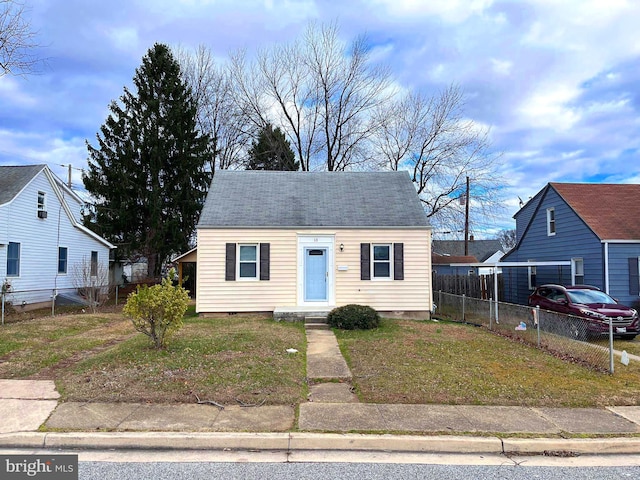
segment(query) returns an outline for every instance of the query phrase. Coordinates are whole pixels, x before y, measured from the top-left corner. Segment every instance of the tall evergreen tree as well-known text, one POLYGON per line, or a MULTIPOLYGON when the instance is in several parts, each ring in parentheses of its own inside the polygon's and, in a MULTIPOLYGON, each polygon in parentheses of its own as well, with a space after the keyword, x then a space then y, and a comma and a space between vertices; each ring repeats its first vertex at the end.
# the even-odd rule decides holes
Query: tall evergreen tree
POLYGON ((295 155, 289 142, 282 131, 277 127, 274 129, 271 124, 267 124, 259 133, 258 140, 253 142, 249 150, 249 160, 247 166, 247 170, 268 170, 295 171, 299 170, 300 163, 295 160, 295 155))
POLYGON ((212 154, 210 147, 212 143, 209 137, 200 135, 196 126, 196 109, 191 92, 181 79, 179 65, 166 45, 156 43, 144 57, 133 78, 134 93, 125 87, 119 103, 113 100, 109 106, 110 113, 97 136, 98 146, 94 147, 86 141, 89 157, 89 170, 83 179, 85 187, 95 198, 95 209, 86 223, 118 246, 121 254, 146 256, 148 263, 148 275, 159 276, 163 262, 169 255, 188 249, 211 178, 204 165, 212 154))

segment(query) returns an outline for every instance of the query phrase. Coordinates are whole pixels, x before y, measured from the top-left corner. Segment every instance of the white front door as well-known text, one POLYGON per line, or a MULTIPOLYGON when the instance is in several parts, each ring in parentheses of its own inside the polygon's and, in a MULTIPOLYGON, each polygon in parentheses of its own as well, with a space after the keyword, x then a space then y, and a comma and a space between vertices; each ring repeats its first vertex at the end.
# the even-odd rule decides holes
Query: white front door
POLYGON ((328 306, 335 304, 334 283, 334 236, 298 235, 298 301, 299 305, 318 306, 328 306))

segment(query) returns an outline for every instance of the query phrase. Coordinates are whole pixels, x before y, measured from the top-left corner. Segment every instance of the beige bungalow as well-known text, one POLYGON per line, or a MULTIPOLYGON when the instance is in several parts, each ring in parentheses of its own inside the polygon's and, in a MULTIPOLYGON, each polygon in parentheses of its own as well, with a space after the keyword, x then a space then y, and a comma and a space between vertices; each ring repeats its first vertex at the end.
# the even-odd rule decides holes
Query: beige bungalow
POLYGON ((432 306, 431 281, 431 230, 426 215, 407 172, 310 172, 220 171, 215 174, 197 228, 197 281, 196 310, 201 314, 248 312, 267 312, 276 314, 284 312, 325 312, 337 306, 353 303, 367 305, 386 315, 428 318, 432 306))

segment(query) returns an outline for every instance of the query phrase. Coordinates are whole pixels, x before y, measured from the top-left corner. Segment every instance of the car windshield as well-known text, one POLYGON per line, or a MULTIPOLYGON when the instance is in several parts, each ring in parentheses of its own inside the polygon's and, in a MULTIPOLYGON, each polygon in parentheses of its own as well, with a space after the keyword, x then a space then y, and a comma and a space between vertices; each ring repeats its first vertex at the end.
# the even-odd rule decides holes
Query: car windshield
POLYGON ((567 293, 572 303, 587 304, 616 304, 615 300, 605 293, 597 290, 583 289, 585 290, 572 289, 568 289, 567 293))

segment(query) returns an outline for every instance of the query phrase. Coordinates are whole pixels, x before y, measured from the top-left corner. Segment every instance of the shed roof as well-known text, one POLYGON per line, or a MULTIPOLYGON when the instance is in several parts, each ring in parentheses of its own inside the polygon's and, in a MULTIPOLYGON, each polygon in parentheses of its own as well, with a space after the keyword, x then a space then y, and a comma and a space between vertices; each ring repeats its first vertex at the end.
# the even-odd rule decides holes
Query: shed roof
POLYGON ((602 240, 640 240, 640 184, 595 184, 573 183, 549 183, 576 213, 593 231, 602 240))
POLYGON ((407 172, 286 172, 264 171, 217 171, 214 177, 197 228, 267 228, 312 227, 360 228, 369 227, 429 227, 428 220, 418 196, 407 172))
POLYGON ((477 257, 470 255, 465 256, 463 255, 444 255, 433 253, 431 259, 432 257, 432 264, 437 265, 448 265, 463 264, 478 263, 477 257))
POLYGON ((13 166, 0 166, 0 205, 10 202, 45 166, 43 163, 39 165, 13 166))
MULTIPOLYGON (((468 255, 474 257, 481 262, 485 261, 497 252, 502 250, 503 248, 499 240, 495 239, 481 240, 469 239, 468 244, 468 255)), ((464 240, 433 240, 432 245, 434 253, 443 255, 460 256, 464 256, 464 240)))

